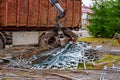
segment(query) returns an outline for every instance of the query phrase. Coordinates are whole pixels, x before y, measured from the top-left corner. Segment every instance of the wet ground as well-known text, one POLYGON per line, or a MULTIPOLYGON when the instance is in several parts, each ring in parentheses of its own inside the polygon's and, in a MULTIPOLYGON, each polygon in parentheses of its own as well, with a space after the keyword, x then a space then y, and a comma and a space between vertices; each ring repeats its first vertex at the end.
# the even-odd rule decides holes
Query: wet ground
POLYGON ((48 69, 50 70, 41 69, 43 70, 23 69, 17 68, 14 68, 10 69, 1 69, 0 72, 0 79, 3 80, 120 80, 120 75, 119 77, 120 71, 116 70, 118 71, 112 70, 86 70, 88 71, 80 70, 56 70, 50 69, 52 70, 48 69))
POLYGON ((97 46, 100 46, 102 49, 103 53, 110 53, 114 55, 120 55, 120 45, 111 45, 111 44, 107 42, 108 43, 92 43, 91 45, 93 48, 97 46))
POLYGON ((16 47, 15 49, 15 47, 10 49, 10 48, 3 50, 0 51, 1 54, 0 58, 2 62, 0 63, 4 63, 6 59, 7 60, 11 63, 8 64, 4 66, 9 67, 14 67, 19 66, 17 67, 32 68, 38 68, 42 69, 44 68, 48 69, 52 68, 56 69, 57 68, 62 69, 60 68, 64 69, 68 68, 77 69, 78 64, 81 63, 92 62, 96 59, 97 59, 100 53, 98 55, 97 51, 99 50, 95 50, 89 46, 89 44, 82 42, 74 42, 76 43, 69 42, 65 47, 61 48, 62 47, 55 48, 48 50, 43 49, 34 47, 18 47, 20 48, 16 47))
MULTIPOLYGON (((116 67, 118 68, 112 67, 113 69, 109 68, 111 69, 99 70, 73 70, 75 69, 70 70, 66 69, 62 70, 58 69, 27 69, 23 67, 20 68, 16 66, 16 67, 12 68, 14 67, 9 67, 5 66, 8 64, 0 64, 0 80, 120 80, 120 66, 118 66, 116 67)), ((13 47, 15 48, 10 48, 3 50, 0 51, 0 59, 5 60, 3 59, 10 58, 14 58, 18 57, 20 59, 24 58, 28 58, 39 53, 41 53, 41 55, 43 51, 43 53, 48 50, 46 49, 44 49, 32 47, 13 47), (28 54, 31 53, 33 54, 28 54), (8 53, 9 51, 9 55, 8 53)), ((95 46, 101 47, 101 45, 102 45, 103 50, 101 51, 104 52, 111 52, 111 50, 115 50, 117 51, 117 55, 119 55, 120 54, 119 49, 120 51, 120 47, 118 46, 111 46, 113 47, 103 44, 92 44, 94 45, 91 47, 97 47, 95 46)))

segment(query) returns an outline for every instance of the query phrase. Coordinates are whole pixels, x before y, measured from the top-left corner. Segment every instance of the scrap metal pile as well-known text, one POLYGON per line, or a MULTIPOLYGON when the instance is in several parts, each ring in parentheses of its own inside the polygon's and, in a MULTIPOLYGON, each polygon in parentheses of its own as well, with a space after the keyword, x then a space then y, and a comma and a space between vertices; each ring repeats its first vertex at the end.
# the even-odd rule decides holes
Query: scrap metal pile
MULTIPOLYGON (((8 68, 1 68, 0 79, 6 79, 8 78, 12 80, 23 79, 29 79, 27 80, 36 79, 34 80, 43 79, 51 79, 51 78, 56 80, 60 79, 61 80, 65 79, 66 80, 119 80, 120 78, 119 74, 120 72, 120 67, 113 64, 113 66, 111 67, 104 65, 104 69, 103 70, 99 69, 101 70, 78 70, 78 63, 80 66, 81 62, 83 66, 84 64, 84 69, 88 68, 87 63, 91 63, 94 64, 94 61, 99 60, 97 59, 101 60, 101 51, 102 47, 100 46, 95 47, 97 48, 92 48, 88 43, 82 42, 69 42, 65 47, 61 48, 62 47, 53 48, 47 51, 42 52, 36 51, 33 49, 37 49, 32 47, 33 48, 28 47, 26 48, 17 50, 12 52, 12 54, 21 53, 20 56, 17 55, 12 58, 11 55, 8 55, 8 57, 4 59, 11 61, 10 62, 10 63, 5 66, 8 68), (25 54, 30 54, 29 56, 25 57, 24 53, 25 54), (35 51, 33 55, 32 51, 34 50, 35 51), (40 53, 36 53, 35 55, 35 52, 39 52, 40 53), (59 69, 63 69, 64 70, 59 70, 59 69), (73 70, 70 70, 68 69, 72 69, 73 70), (17 56, 19 57, 16 57, 17 56), (16 68, 13 68, 14 67, 16 68), (29 69, 26 69, 27 68, 29 69), (21 76, 22 75, 24 76, 21 76)), ((1 61, 0 64, 2 61, 1 59, 1 61)), ((1 52, 2 54, 2 51, 1 52)))
MULTIPOLYGON (((97 59, 99 55, 94 52, 98 50, 96 49, 92 49, 90 45, 89 47, 89 44, 84 42, 78 42, 72 43, 74 42, 69 42, 64 48, 60 49, 57 51, 56 50, 52 52, 47 55, 46 54, 38 55, 41 56, 45 56, 43 57, 48 56, 43 60, 38 60, 37 63, 32 66, 32 68, 37 68, 42 69, 44 68, 49 69, 51 68, 56 69, 60 68, 58 69, 67 69, 65 68, 73 69, 77 69, 79 63, 84 63, 84 68, 86 69, 86 65, 85 64, 88 63, 93 63, 93 61, 97 59)), ((33 56, 36 57, 37 60, 37 56, 33 56)))
POLYGON ((100 55, 99 53, 100 49, 99 47, 97 48, 92 48, 88 43, 82 42, 69 42, 66 46, 62 48, 60 47, 55 48, 48 50, 47 50, 43 52, 38 52, 33 54, 32 51, 31 51, 27 50, 27 49, 21 50, 19 51, 22 51, 20 55, 20 56, 12 58, 12 57, 5 59, 9 61, 9 64, 6 65, 6 67, 23 67, 23 68, 44 69, 44 68, 47 69, 53 68, 54 69, 76 69, 78 68, 78 64, 80 63, 84 64, 84 68, 86 69, 86 63, 95 63, 93 62, 97 59, 98 60, 100 55), (25 55, 28 55, 29 54, 33 55, 29 57, 27 57, 21 58, 25 55), (26 50, 29 51, 26 54, 26 50))

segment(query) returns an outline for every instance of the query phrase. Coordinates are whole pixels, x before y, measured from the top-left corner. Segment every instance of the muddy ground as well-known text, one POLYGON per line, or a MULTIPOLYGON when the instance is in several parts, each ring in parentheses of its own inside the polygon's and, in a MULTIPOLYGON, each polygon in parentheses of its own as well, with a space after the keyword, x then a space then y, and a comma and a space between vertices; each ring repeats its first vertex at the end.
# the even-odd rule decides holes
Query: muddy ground
MULTIPOLYGON (((2 63, 4 64, 0 64, 0 80, 103 80, 103 77, 106 80, 120 80, 120 75, 119 77, 120 71, 120 69, 108 70, 86 70, 88 71, 84 70, 67 70, 51 69, 31 69, 21 68, 15 67, 17 68, 6 67, 7 63, 6 64, 2 63), (106 76, 108 77, 105 77, 106 76)), ((19 57, 20 59, 24 58, 28 58, 33 55, 38 54, 38 53, 46 51, 47 49, 36 48, 32 47, 16 47, 12 48, 8 48, 4 50, 0 50, 0 59, 5 60, 3 59, 10 58, 14 58, 19 57), (25 55, 24 56, 24 51, 27 54, 25 55), (33 53, 31 54, 28 53, 33 53), (8 53, 9 51, 9 55, 8 53)), ((102 44, 93 44, 92 46, 94 47, 102 45, 103 47, 102 53, 103 52, 107 52, 109 53, 111 49, 113 50, 120 50, 120 46, 111 46, 113 47, 104 44, 104 43, 102 44)), ((119 51, 118 52, 112 53, 112 54, 119 55, 120 53, 119 51)), ((120 67, 119 65, 118 68, 120 67)))
POLYGON ((0 72, 0 79, 3 80, 120 80, 120 75, 119 77, 120 71, 103 70, 85 70, 87 71, 83 70, 56 70, 50 69, 52 70, 48 69, 50 70, 42 70, 44 69, 40 70, 26 69, 15 68, 11 69, 1 69, 0 72))

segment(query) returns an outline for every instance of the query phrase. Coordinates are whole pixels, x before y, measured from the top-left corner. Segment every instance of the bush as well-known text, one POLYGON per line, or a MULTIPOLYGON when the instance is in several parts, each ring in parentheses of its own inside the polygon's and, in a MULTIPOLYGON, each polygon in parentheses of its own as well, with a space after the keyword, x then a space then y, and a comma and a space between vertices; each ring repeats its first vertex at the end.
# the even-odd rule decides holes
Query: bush
POLYGON ((96 37, 104 37, 109 38, 114 37, 112 36, 116 33, 114 32, 120 33, 120 17, 119 19, 120 15, 120 0, 96 0, 91 9, 93 10, 93 14, 89 14, 89 18, 90 24, 88 27, 89 30, 91 34, 92 35, 96 37))

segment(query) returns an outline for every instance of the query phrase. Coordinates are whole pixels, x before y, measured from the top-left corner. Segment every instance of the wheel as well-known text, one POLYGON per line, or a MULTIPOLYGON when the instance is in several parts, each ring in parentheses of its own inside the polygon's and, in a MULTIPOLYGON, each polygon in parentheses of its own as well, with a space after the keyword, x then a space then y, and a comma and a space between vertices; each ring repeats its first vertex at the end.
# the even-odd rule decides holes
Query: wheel
POLYGON ((0 49, 3 49, 4 48, 4 44, 1 38, 0 41, 0 49))
POLYGON ((56 41, 55 35, 54 37, 51 33, 43 33, 39 38, 39 47, 46 49, 47 48, 54 48, 59 46, 59 45, 56 41), (47 39, 46 37, 47 35, 47 39), (51 35, 53 36, 50 36, 51 35))

